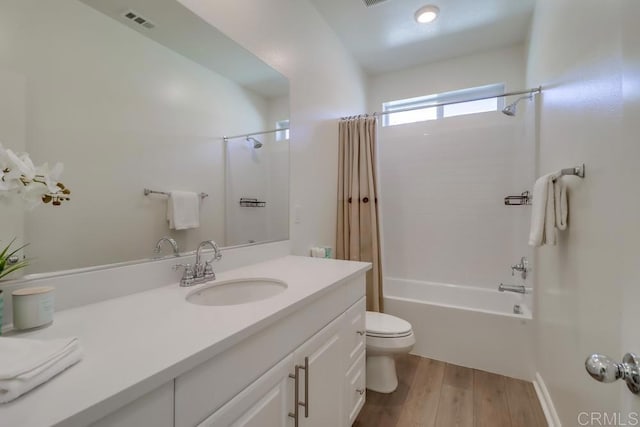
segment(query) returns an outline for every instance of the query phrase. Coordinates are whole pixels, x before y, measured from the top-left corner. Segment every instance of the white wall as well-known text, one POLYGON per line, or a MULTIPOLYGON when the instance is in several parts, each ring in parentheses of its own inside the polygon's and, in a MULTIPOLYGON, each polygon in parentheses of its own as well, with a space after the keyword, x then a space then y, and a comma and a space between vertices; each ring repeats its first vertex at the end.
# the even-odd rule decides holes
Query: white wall
MULTIPOLYGON (((0 68, 0 115, 0 143, 6 148, 12 148, 17 152, 25 151, 26 135, 26 110, 27 106, 26 81, 25 77, 18 73, 0 68)), ((17 249, 24 241, 24 222, 23 207, 19 204, 13 202, 10 197, 0 196, 0 210, 2 214, 0 222, 0 252, 13 238, 17 238, 15 244, 12 248, 17 249)))
MULTIPOLYGON (((530 207, 505 207, 503 197, 532 189, 534 144, 524 133, 524 116, 534 113, 520 104, 518 117, 508 117, 498 112, 486 113, 411 124, 379 128, 380 201, 382 216, 384 275, 388 277, 473 286, 495 289, 500 282, 519 283, 521 279, 511 276, 510 266, 529 253, 526 243, 530 207)), ((507 92, 524 89, 525 58, 523 45, 492 51, 377 76, 370 80, 371 110, 380 111, 382 102, 496 83, 504 83, 507 92)))
MULTIPOLYGON (((184 250, 190 250, 205 238, 224 239, 224 167, 222 135, 266 128, 268 101, 149 39, 77 1, 65 0, 54 2, 12 0, 2 2, 0 14, 0 51, 0 68, 16 73, 26 81, 26 146, 36 163, 62 161, 66 165, 62 181, 72 190, 72 201, 57 209, 44 205, 26 215, 26 240, 30 242, 29 255, 35 258, 32 271, 49 271, 149 257, 154 242, 163 235, 172 234, 184 250), (143 187, 161 190, 190 190, 209 194, 202 204, 200 229, 169 233, 166 218, 166 197, 142 197, 143 187)), ((18 139, 3 142, 9 147, 15 147, 23 142, 18 139)))
POLYGON ((583 360, 593 352, 605 353, 619 361, 625 351, 640 351, 637 314, 639 273, 638 268, 640 232, 638 225, 640 168, 636 167, 640 154, 638 114, 639 96, 638 49, 637 42, 640 36, 637 23, 640 12, 636 1, 615 0, 606 3, 590 0, 538 0, 532 28, 527 79, 530 85, 542 85, 544 89, 539 116, 539 174, 586 162, 587 179, 568 178, 570 205, 568 230, 561 234, 557 247, 544 247, 536 251, 537 323, 537 365, 563 426, 577 425, 578 411, 618 411, 626 408, 640 411, 640 400, 628 393, 624 384, 604 385, 594 381, 584 372, 583 360))
POLYGON ((368 84, 368 102, 370 111, 381 111, 381 103, 388 101, 451 91, 471 87, 504 82, 507 90, 517 90, 522 88, 524 81, 526 53, 524 45, 517 45, 512 47, 487 51, 396 71, 377 75, 370 78, 368 84))
POLYGON ((321 245, 335 246, 337 202, 337 117, 358 113, 365 110, 365 84, 360 68, 308 0, 277 0, 258 2, 247 0, 226 1, 180 0, 181 2, 290 79, 291 135, 291 233, 294 254, 307 254, 310 246, 321 245), (297 205, 301 218, 300 223, 295 223, 293 214, 297 205))

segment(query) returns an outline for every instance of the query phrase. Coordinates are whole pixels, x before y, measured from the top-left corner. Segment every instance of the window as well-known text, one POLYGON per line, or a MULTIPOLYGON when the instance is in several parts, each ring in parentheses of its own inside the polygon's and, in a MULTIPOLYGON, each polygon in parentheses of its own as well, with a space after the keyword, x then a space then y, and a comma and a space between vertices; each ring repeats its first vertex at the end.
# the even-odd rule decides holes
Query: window
POLYGON ((463 115, 502 110, 504 103, 504 99, 491 97, 504 92, 504 84, 493 84, 477 87, 413 98, 392 101, 383 103, 383 112, 390 113, 383 115, 383 126, 391 126, 422 121, 433 120, 463 115), (432 106, 438 104, 461 101, 462 102, 441 106, 432 106), (489 97, 491 98, 465 102, 466 99, 473 99, 489 97))
POLYGON ((285 119, 287 120, 280 120, 276 122, 276 129, 283 129, 277 131, 275 137, 276 141, 280 141, 289 140, 289 119, 285 119))

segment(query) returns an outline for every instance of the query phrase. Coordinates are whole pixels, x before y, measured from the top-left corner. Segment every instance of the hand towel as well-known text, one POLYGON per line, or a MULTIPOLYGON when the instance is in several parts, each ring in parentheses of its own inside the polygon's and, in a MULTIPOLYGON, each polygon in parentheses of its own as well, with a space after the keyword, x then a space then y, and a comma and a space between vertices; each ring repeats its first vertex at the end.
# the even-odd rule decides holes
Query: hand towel
POLYGON ((531 223, 529 241, 529 245, 534 246, 541 246, 545 244, 555 244, 555 209, 554 182, 555 174, 548 174, 539 178, 534 185, 533 194, 533 201, 531 223))
POLYGON ((198 194, 194 192, 176 191, 172 191, 169 196, 167 214, 167 218, 171 229, 180 230, 192 228, 198 228, 200 225, 199 218, 200 198, 198 194))
POLYGON ((567 189, 566 185, 563 183, 562 179, 557 179, 554 184, 554 197, 555 219, 555 225, 557 229, 561 230, 565 230, 567 227, 568 210, 567 189))
POLYGON ((6 403, 20 396, 41 384, 46 382, 58 374, 81 360, 82 356, 82 350, 77 338, 71 338, 42 341, 27 339, 2 337, 0 341, 0 403, 6 403))

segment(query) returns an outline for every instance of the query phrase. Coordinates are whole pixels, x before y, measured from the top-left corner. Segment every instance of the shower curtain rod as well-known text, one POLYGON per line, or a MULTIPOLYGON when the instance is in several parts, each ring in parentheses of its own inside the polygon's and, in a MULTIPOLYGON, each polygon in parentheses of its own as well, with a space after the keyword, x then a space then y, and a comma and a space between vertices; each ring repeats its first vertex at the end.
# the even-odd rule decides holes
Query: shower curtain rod
POLYGON ((346 120, 360 117, 375 116, 381 116, 391 114, 430 108, 439 107, 443 106, 489 99, 494 98, 499 98, 520 95, 542 93, 542 87, 541 87, 525 90, 505 93, 503 94, 480 97, 455 101, 446 102, 428 105, 424 105, 395 110, 392 111, 378 112, 363 114, 353 116, 341 117, 341 120, 346 120))
POLYGON ((289 127, 284 127, 282 128, 276 129, 258 132, 256 132, 231 136, 224 136, 222 140, 226 141, 230 139, 240 138, 244 138, 256 135, 260 135, 265 134, 272 133, 289 130, 289 127))

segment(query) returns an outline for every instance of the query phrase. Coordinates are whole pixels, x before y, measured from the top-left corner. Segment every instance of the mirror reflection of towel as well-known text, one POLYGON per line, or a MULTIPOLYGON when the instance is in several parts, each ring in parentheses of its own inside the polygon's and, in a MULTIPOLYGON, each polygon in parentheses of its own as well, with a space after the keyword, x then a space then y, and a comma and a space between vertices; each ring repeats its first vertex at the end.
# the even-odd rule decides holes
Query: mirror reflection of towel
POLYGON ((199 218, 200 198, 198 194, 194 192, 178 191, 171 191, 169 197, 167 209, 167 217, 170 229, 180 230, 194 228, 198 228, 200 225, 199 218))

